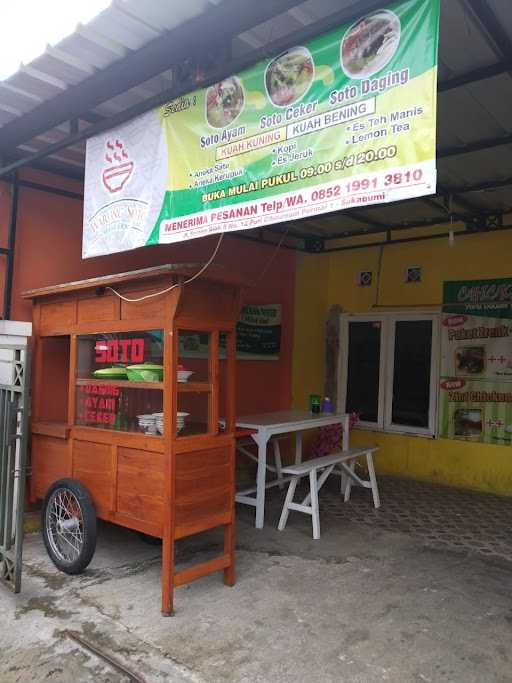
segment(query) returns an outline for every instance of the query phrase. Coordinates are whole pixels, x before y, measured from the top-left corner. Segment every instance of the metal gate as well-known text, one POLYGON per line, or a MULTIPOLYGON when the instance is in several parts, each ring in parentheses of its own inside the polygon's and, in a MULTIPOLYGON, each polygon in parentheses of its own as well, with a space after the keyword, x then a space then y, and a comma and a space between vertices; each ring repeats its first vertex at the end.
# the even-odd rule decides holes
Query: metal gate
POLYGON ((26 346, 0 344, 0 581, 17 593, 21 587, 24 503, 26 472, 26 460, 30 383, 30 352, 26 346))

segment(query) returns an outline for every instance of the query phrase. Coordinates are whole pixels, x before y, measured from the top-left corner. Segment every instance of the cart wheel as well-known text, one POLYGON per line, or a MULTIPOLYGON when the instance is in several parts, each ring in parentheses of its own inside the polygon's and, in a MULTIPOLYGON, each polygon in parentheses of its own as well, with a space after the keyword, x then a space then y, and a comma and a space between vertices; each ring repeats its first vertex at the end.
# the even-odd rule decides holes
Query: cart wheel
POLYGON ((93 557, 96 545, 96 533, 97 525, 95 509, 90 495, 87 489, 77 481, 72 479, 61 479, 52 484, 46 495, 42 512, 42 530, 44 543, 51 560, 60 570, 68 574, 79 574, 87 567, 93 557))

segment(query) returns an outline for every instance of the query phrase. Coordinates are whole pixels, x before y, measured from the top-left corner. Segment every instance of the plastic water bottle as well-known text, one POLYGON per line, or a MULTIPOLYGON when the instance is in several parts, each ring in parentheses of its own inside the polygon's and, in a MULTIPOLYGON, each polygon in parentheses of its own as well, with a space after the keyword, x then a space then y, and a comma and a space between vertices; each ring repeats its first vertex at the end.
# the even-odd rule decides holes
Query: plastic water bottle
POLYGON ((333 405, 331 400, 328 396, 323 399, 322 406, 322 412, 327 413, 332 413, 333 411, 333 405))

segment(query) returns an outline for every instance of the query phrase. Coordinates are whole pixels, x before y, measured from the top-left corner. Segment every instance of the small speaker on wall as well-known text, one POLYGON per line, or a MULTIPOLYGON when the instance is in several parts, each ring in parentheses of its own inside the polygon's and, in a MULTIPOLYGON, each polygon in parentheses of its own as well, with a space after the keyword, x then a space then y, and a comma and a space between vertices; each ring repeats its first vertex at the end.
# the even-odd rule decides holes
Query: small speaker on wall
POLYGON ((405 280, 406 283, 420 283, 422 280, 422 266, 411 266, 406 269, 405 280))
POLYGON ((358 276, 358 285, 363 287, 367 287, 372 285, 373 278, 373 274, 372 271, 361 271, 358 276))

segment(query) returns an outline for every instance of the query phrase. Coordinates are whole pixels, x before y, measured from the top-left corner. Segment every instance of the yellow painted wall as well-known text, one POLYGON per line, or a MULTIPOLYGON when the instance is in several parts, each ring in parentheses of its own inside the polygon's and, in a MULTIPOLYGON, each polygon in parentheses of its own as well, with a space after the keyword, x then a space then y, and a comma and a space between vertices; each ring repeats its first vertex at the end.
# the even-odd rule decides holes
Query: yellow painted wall
MULTIPOLYGON (((297 272, 294 355, 293 374, 293 400, 296 407, 307 408, 309 393, 322 393, 324 380, 324 328, 330 305, 339 304, 345 311, 355 313, 376 312, 382 307, 400 309, 441 305, 443 281, 447 280, 512 277, 512 232, 481 234, 456 238, 455 246, 451 249, 446 238, 435 240, 374 248, 298 257, 297 272), (412 265, 423 267, 423 282, 416 284, 404 284, 405 268, 412 265), (362 269, 374 272, 374 284, 367 288, 357 286, 357 276, 362 269), (380 279, 376 281, 380 263, 380 279)), ((377 443, 381 448, 376 461, 380 472, 467 488, 483 490, 512 495, 512 448, 508 447, 362 431, 354 430, 351 443, 377 443)))
POLYGON ((310 393, 322 393, 325 370, 325 323, 329 306, 328 299, 328 258, 323 255, 316 257, 309 255, 298 254, 296 268, 293 359, 292 388, 293 403, 295 407, 307 408, 310 393))

